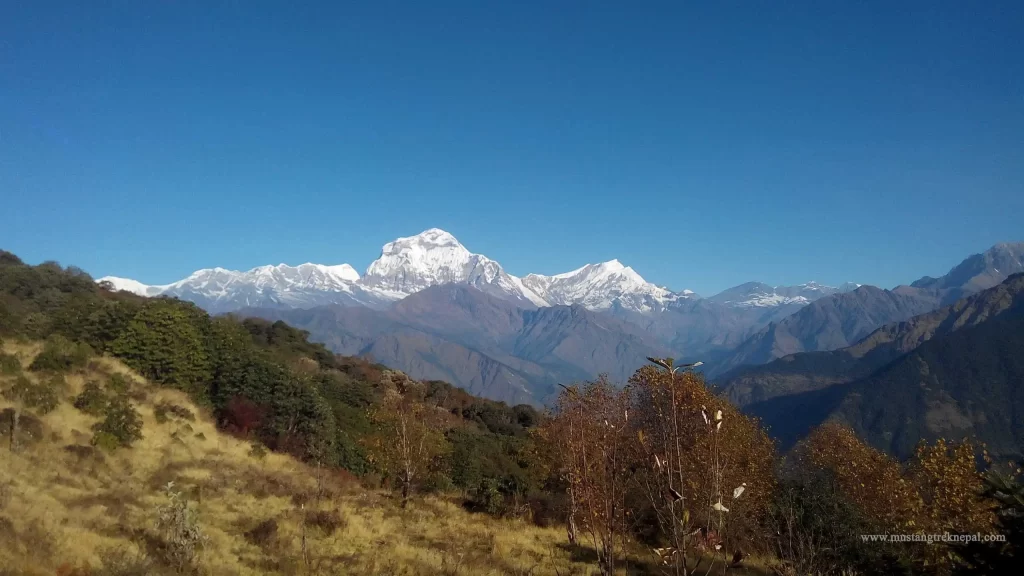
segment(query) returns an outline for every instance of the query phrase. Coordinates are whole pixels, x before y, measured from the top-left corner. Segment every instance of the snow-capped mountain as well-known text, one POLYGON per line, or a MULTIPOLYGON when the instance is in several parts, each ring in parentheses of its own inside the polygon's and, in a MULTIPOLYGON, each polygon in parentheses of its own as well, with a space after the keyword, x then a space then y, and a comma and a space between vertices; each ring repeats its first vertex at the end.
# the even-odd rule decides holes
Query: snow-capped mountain
POLYGON ((617 306, 638 312, 645 313, 661 311, 669 304, 680 299, 697 297, 691 290, 676 293, 648 282, 632 269, 615 260, 602 263, 586 265, 570 272, 549 276, 530 274, 523 278, 523 284, 552 304, 559 305, 577 304, 593 310, 604 310, 617 306))
POLYGON ((838 287, 827 286, 812 281, 807 283, 794 286, 772 286, 759 282, 749 282, 726 290, 709 298, 710 301, 736 308, 765 307, 774 307, 794 304, 803 305, 833 294, 848 292, 857 289, 861 284, 849 282, 845 283, 838 287))
POLYGON ((357 283, 360 277, 357 271, 348 264, 332 266, 308 263, 292 267, 286 264, 261 266, 244 272, 217 268, 199 270, 182 280, 166 285, 146 285, 133 280, 109 276, 100 278, 98 282, 109 282, 118 290, 124 290, 145 296, 168 295, 191 301, 212 312, 217 313, 248 307, 285 307, 304 308, 335 303, 372 305, 381 303, 380 297, 361 288, 357 283))
POLYGON ((161 294, 168 286, 146 285, 135 280, 111 276, 99 278, 98 282, 110 283, 115 291, 127 291, 142 296, 156 296, 161 294))
POLYGON ((383 294, 392 299, 397 300, 432 286, 453 283, 470 285, 492 295, 538 306, 549 306, 548 302, 523 284, 520 279, 505 272, 498 263, 484 256, 471 253, 450 233, 434 228, 411 237, 400 238, 384 246, 380 257, 369 266, 361 283, 367 289, 383 294))
MULTIPOLYGON (((649 314, 685 305, 700 298, 690 290, 675 292, 648 282, 635 271, 617 260, 587 265, 570 272, 549 276, 533 274, 520 278, 508 273, 495 261, 466 249, 454 236, 443 230, 433 228, 416 235, 397 239, 384 245, 378 259, 371 263, 362 277, 348 264, 329 266, 317 264, 262 266, 244 272, 217 268, 199 270, 183 280, 165 285, 147 285, 130 279, 110 277, 100 279, 112 283, 114 287, 147 296, 168 295, 192 301, 215 313, 251 308, 307 308, 328 304, 361 305, 379 309, 428 287, 452 283, 470 285, 488 294, 525 306, 579 305, 592 310, 613 310, 649 314)), ((801 286, 774 287, 759 283, 744 284, 713 297, 710 301, 734 308, 803 305, 822 297, 857 287, 828 287, 812 282, 801 286)))

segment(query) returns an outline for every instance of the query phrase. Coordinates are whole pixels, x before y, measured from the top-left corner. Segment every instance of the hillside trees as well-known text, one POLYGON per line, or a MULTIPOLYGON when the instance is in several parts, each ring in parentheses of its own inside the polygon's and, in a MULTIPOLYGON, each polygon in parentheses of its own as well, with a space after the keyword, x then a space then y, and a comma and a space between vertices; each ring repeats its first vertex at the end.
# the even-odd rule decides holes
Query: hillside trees
MULTIPOLYGON (((661 562, 672 574, 690 574, 696 557, 723 555, 729 545, 734 553, 742 543, 757 538, 761 523, 766 518, 774 481, 772 475, 773 445, 758 425, 707 389, 701 377, 691 372, 679 373, 668 362, 665 371, 650 366, 639 369, 621 393, 602 381, 563 390, 554 419, 544 428, 556 446, 570 502, 569 533, 573 534, 573 522, 602 522, 604 534, 615 534, 612 524, 630 517, 633 533, 643 529, 638 523, 652 524, 655 529, 644 537, 655 548, 661 562)), ((583 530, 594 531, 594 526, 583 525, 583 530)))
POLYGON ((425 477, 446 449, 447 445, 443 433, 443 411, 438 410, 436 406, 424 402, 422 385, 406 379, 402 379, 395 383, 389 383, 384 399, 371 413, 371 419, 377 431, 367 439, 371 460, 386 475, 401 486, 402 506, 406 505, 415 484, 425 477))
MULTIPOLYGON (((340 357, 308 339, 309 334, 283 323, 233 317, 212 317, 192 304, 169 298, 150 299, 104 289, 81 271, 51 263, 29 267, 9 253, 0 253, 0 336, 48 340, 35 368, 42 371, 77 370, 89 361, 90 350, 118 357, 152 382, 184 390, 199 403, 210 409, 219 426, 230 432, 325 467, 339 465, 357 474, 386 473, 409 493, 414 489, 451 486, 449 475, 461 466, 460 481, 454 484, 473 498, 493 491, 489 509, 502 513, 522 510, 517 498, 539 490, 546 477, 532 456, 536 444, 529 432, 543 417, 530 406, 513 407, 473 396, 440 380, 419 384, 413 396, 399 395, 408 402, 398 404, 387 368, 360 358, 340 357), (371 463, 375 439, 388 448, 402 446, 400 428, 406 422, 406 462, 397 469, 379 452, 371 463), (428 422, 425 450, 415 449, 419 426, 428 422)), ((106 421, 112 390, 98 383, 86 384, 86 393, 75 405, 106 421)), ((111 448, 132 443, 134 421, 126 410, 111 410, 110 427, 124 438, 107 442, 111 448)), ((16 358, 4 359, 4 371, 20 372, 16 358)))
POLYGON ((562 472, 569 496, 568 531, 570 542, 577 540, 577 528, 587 534, 596 552, 602 574, 614 575, 617 551, 622 551, 627 535, 627 517, 626 498, 628 487, 629 442, 627 426, 630 406, 628 392, 617 389, 603 377, 594 382, 565 389, 558 399, 557 416, 552 421, 548 436, 555 442, 562 459, 562 472))
POLYGON ((167 299, 156 299, 148 302, 139 310, 125 328, 110 345, 111 352, 148 379, 154 382, 183 390, 199 400, 208 401, 208 384, 211 378, 211 365, 207 344, 209 317, 195 306, 167 299))
MULTIPOLYGON (((795 466, 805 474, 825 476, 835 483, 838 497, 851 504, 858 519, 858 529, 864 533, 888 534, 993 534, 992 500, 986 496, 984 477, 978 470, 973 446, 967 440, 953 444, 941 438, 933 443, 920 442, 913 458, 905 464, 867 445, 848 427, 840 423, 828 422, 814 430, 791 456, 795 466)), ((891 566, 902 566, 901 570, 947 570, 959 562, 955 554, 957 547, 917 545, 912 543, 891 547, 881 544, 868 544, 853 548, 847 561, 859 569, 882 573, 892 570, 891 566)))

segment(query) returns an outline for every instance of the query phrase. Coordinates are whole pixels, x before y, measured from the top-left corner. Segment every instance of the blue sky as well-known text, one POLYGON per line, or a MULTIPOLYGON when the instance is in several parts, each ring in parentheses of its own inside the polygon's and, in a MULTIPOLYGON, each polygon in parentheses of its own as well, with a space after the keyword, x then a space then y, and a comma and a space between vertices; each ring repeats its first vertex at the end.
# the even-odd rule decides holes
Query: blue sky
POLYGON ((1020 2, 446 2, 39 2, 0 3, 0 246, 33 263, 48 259, 152 283, 171 282, 201 267, 248 268, 265 263, 348 262, 363 270, 388 240, 439 226, 515 274, 559 272, 616 257, 656 283, 708 294, 751 279, 775 283, 859 281, 885 287, 944 272, 965 257, 1001 241, 1024 240, 1024 5, 1020 2))

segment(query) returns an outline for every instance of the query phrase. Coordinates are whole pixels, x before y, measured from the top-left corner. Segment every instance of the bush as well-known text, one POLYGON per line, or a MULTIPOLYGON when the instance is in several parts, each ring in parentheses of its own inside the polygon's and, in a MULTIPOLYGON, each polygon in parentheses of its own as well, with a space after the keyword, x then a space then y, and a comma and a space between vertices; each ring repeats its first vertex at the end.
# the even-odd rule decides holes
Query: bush
POLYGON ((29 367, 30 371, 44 371, 65 372, 70 370, 84 368, 93 354, 92 348, 85 344, 77 344, 59 335, 52 335, 46 342, 42 351, 38 354, 29 367))
POLYGON ((160 402, 155 406, 154 411, 155 418, 158 423, 163 423, 167 422, 170 416, 190 422, 194 422, 195 418, 192 412, 184 407, 166 402, 160 402))
POLYGON ((141 416, 124 396, 114 396, 109 401, 104 410, 104 419, 92 427, 95 433, 93 444, 105 449, 111 450, 121 447, 130 447, 133 442, 142 438, 142 421, 141 416))
POLYGON ((248 454, 248 455, 259 460, 263 460, 267 454, 267 449, 263 445, 258 443, 253 443, 248 454))
POLYGON ((502 514, 505 508, 505 498, 500 489, 498 481, 492 478, 488 478, 483 480, 477 488, 472 494, 469 504, 471 509, 496 516, 502 514))
POLYGON ((21 412, 13 408, 8 408, 0 411, 0 442, 10 447, 20 447, 40 441, 44 438, 44 427, 42 421, 29 413, 21 412))
POLYGON ((278 527, 277 521, 273 519, 269 519, 262 522, 252 529, 244 533, 245 539, 252 544, 257 546, 264 547, 273 542, 277 535, 278 527))
POLYGON ((0 374, 5 375, 18 375, 22 372, 21 364, 17 356, 0 352, 0 374))
POLYGON ((62 377, 58 375, 43 382, 36 383, 23 375, 18 377, 12 385, 3 391, 4 398, 11 400, 19 400, 26 406, 44 414, 54 410, 59 403, 59 392, 66 385, 62 377))
POLYGON ((120 373, 114 373, 108 379, 106 385, 106 389, 112 393, 119 394, 129 395, 132 387, 132 380, 120 373))
POLYGON ((194 567, 198 559, 198 552, 208 539, 203 532, 199 524, 197 512, 189 504, 185 497, 179 492, 175 491, 173 482, 169 482, 165 487, 165 492, 169 500, 168 504, 158 509, 157 526, 162 534, 166 547, 165 551, 167 563, 182 573, 189 568, 194 567))
POLYGON ((79 395, 74 398, 73 406, 83 412, 95 416, 99 416, 103 414, 109 400, 107 395, 101 387, 99 383, 95 381, 88 381, 79 395))
POLYGON ((305 516, 306 524, 319 528, 326 536, 330 536, 340 528, 343 528, 347 523, 337 510, 331 511, 322 511, 308 511, 305 516))

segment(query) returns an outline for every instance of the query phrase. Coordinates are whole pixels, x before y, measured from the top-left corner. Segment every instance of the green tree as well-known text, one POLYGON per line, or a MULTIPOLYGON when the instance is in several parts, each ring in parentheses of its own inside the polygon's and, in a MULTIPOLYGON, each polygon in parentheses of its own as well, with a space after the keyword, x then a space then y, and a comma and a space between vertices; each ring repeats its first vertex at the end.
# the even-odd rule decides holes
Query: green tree
POLYGON ((142 438, 142 431, 143 423, 140 415, 131 404, 126 395, 115 395, 110 397, 104 409, 103 419, 93 426, 94 433, 93 444, 109 450, 113 450, 119 447, 130 447, 132 443, 142 438))
POLYGON ((172 300, 156 299, 146 303, 128 324, 125 330, 111 345, 111 352, 151 381, 186 391, 198 401, 208 401, 207 387, 211 379, 211 364, 206 344, 206 333, 210 318, 196 307, 172 300))
POLYGON ((373 410, 371 418, 377 429, 376 434, 367 439, 371 461, 386 475, 401 486, 403 508, 406 505, 413 489, 428 473, 437 460, 448 448, 443 432, 443 420, 435 406, 423 404, 414 386, 409 386, 404 389, 390 391, 381 405, 373 410))

